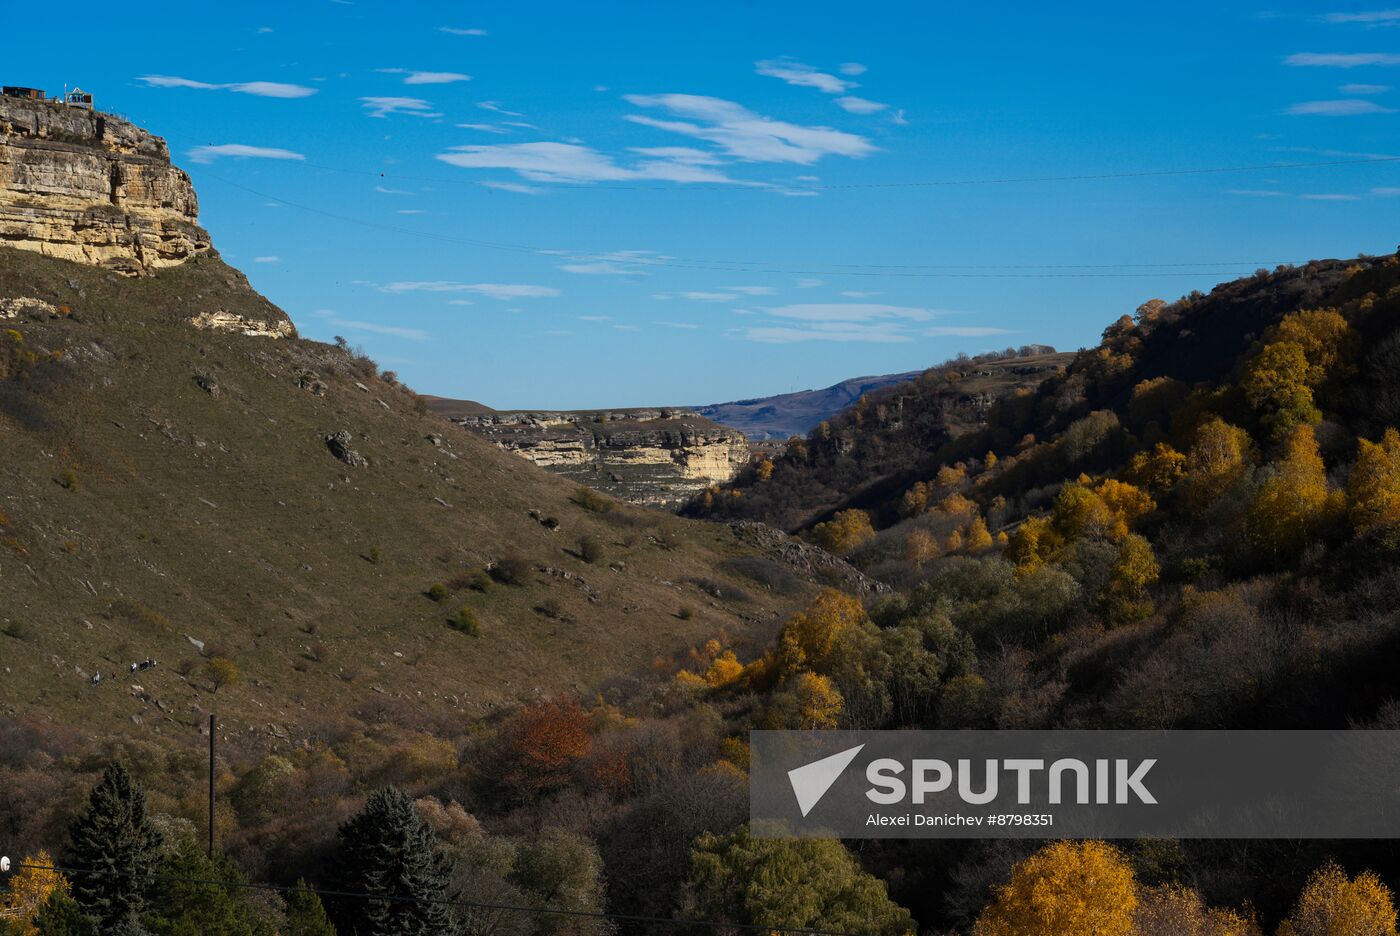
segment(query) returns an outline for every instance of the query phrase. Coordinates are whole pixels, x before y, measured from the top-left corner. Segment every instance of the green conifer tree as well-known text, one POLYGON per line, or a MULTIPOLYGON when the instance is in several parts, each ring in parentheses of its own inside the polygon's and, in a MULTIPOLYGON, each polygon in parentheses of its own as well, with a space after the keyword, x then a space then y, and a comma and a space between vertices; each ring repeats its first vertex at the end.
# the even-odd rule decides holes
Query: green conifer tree
POLYGON ((308 883, 303 879, 299 879, 295 888, 286 894, 286 911, 287 923, 282 932, 284 936, 337 936, 336 931, 329 919, 318 895, 306 889, 308 883))
POLYGON ((61 891, 55 891, 37 913, 33 921, 37 936, 97 936, 98 931, 95 925, 73 898, 61 891))
POLYGON ((340 827, 337 890, 374 894, 397 899, 336 898, 332 904, 342 931, 360 936, 438 936, 455 933, 457 929, 450 907, 440 901, 446 896, 448 871, 446 859, 436 849, 435 835, 418 814, 409 796, 392 786, 371 794, 362 810, 340 827))
POLYGON ((122 766, 115 764, 107 769, 98 785, 91 791, 89 809, 70 828, 70 842, 62 863, 64 867, 75 869, 72 875, 72 893, 79 906, 98 923, 102 932, 116 934, 120 925, 132 924, 143 910, 153 871, 159 859, 160 835, 147 817, 145 793, 122 766))

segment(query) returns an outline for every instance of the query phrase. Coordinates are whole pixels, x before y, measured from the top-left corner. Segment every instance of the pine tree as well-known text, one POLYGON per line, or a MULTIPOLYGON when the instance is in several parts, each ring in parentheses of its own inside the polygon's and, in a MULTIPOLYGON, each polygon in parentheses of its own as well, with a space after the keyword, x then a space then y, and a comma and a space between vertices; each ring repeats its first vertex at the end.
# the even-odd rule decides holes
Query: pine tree
POLYGON ((50 895, 33 920, 35 931, 39 936, 97 936, 97 928, 90 918, 82 910, 76 901, 65 893, 57 891, 50 895))
POLYGON ((336 931, 329 919, 318 895, 306 889, 307 885, 304 879, 300 879, 293 890, 286 895, 286 925, 282 932, 284 936, 336 936, 336 931))
POLYGON ((152 873, 159 858, 160 835, 147 817, 145 794, 122 766, 115 764, 107 769, 98 785, 91 791, 89 810, 70 828, 70 842, 62 866, 79 870, 73 874, 72 893, 79 906, 99 923, 103 932, 116 932, 120 925, 134 920, 143 910, 152 873))
POLYGON ((418 814, 408 796, 397 788, 389 787, 371 794, 362 810, 339 828, 340 857, 336 885, 337 889, 348 892, 369 893, 398 899, 337 898, 333 903, 342 931, 360 936, 437 936, 457 932, 449 905, 439 902, 446 896, 448 871, 446 860, 436 849, 435 835, 418 814))

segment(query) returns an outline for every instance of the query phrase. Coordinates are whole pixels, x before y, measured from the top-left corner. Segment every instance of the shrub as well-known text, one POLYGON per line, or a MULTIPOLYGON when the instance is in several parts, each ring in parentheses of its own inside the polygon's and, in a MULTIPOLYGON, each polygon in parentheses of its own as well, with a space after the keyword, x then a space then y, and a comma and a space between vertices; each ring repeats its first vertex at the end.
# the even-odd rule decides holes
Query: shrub
POLYGON ((501 558, 492 565, 489 571, 492 578, 504 584, 522 586, 528 583, 532 569, 532 562, 519 555, 512 554, 501 558))
POLYGON ((479 621, 474 609, 468 606, 464 606, 449 620, 449 624, 453 629, 471 636, 476 636, 479 631, 479 621))
POLYGON ((579 540, 578 546, 579 556, 586 562, 593 564, 603 559, 605 555, 605 549, 602 542, 595 537, 586 535, 579 540))
POLYGON ((691 606, 683 605, 677 610, 677 617, 683 620, 689 620, 693 618, 694 614, 694 610, 691 606))
POLYGON ((614 506, 614 501, 606 496, 586 486, 579 486, 571 498, 572 502, 578 506, 588 511, 601 514, 610 512, 614 506))
POLYGON ((447 599, 450 595, 448 587, 443 583, 435 583, 429 587, 425 593, 427 597, 436 602, 440 602, 447 599))
POLYGON ((79 484, 77 475, 71 470, 63 470, 60 474, 57 480, 58 484, 67 490, 74 491, 78 489, 79 484))

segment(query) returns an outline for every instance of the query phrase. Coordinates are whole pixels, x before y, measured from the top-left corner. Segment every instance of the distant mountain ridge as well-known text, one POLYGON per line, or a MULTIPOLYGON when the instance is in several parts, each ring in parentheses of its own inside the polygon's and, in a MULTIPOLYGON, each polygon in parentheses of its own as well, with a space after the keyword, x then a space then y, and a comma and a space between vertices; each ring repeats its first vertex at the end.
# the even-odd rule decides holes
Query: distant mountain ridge
POLYGON ((828 387, 696 407, 696 411, 715 422, 741 430, 751 440, 758 441, 803 436, 821 422, 848 407, 866 393, 917 378, 923 370, 895 374, 849 378, 828 387))

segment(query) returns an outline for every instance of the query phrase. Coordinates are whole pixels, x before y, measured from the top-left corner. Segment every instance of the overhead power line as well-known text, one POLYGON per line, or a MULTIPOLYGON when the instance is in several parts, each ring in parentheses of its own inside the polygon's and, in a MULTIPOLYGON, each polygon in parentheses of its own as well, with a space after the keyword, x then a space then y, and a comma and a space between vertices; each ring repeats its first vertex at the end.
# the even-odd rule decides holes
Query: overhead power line
MULTIPOLYGON (((474 909, 574 917, 681 927, 695 926, 811 936, 869 936, 856 932, 742 923, 699 919, 683 919, 560 908, 538 907, 452 898, 430 898, 361 892, 160 874, 147 875, 150 879, 182 883, 245 889, 260 889, 284 893, 301 892, 342 899, 377 900, 406 903, 444 905, 474 909)), ((14 867, 58 872, 66 875, 83 874, 111 877, 133 877, 131 872, 106 869, 81 869, 21 862, 14 867)))
POLYGON ((1290 261, 1217 261, 1172 263, 947 265, 889 264, 828 264, 824 269, 764 260, 697 259, 678 257, 616 257, 613 251, 561 248, 494 241, 430 232, 344 215, 260 191, 212 173, 209 178, 252 195, 302 211, 354 225, 419 238, 486 249, 574 260, 608 261, 625 266, 697 270, 741 275, 844 276, 878 277, 1003 279, 1008 278, 1091 278, 1192 277, 1212 274, 1216 269, 1273 267, 1290 261))
MULTIPOLYGON (((1136 170, 1113 172, 973 178, 851 183, 744 184, 729 186, 730 190, 760 192, 782 189, 794 191, 823 191, 980 186, 1061 182, 1080 182, 1276 171, 1285 171, 1392 163, 1400 162, 1400 156, 1368 156, 1353 158, 1296 162, 1247 164, 1222 166, 1136 170)), ((569 181, 565 182, 545 181, 536 184, 557 188, 612 191, 616 190, 668 192, 679 191, 712 191, 725 183, 697 183, 666 185, 631 185, 603 182, 569 181)), ((360 169, 307 162, 301 165, 318 170, 377 177, 389 181, 414 182, 438 184, 480 184, 478 179, 439 177, 398 174, 383 170, 360 169)))

